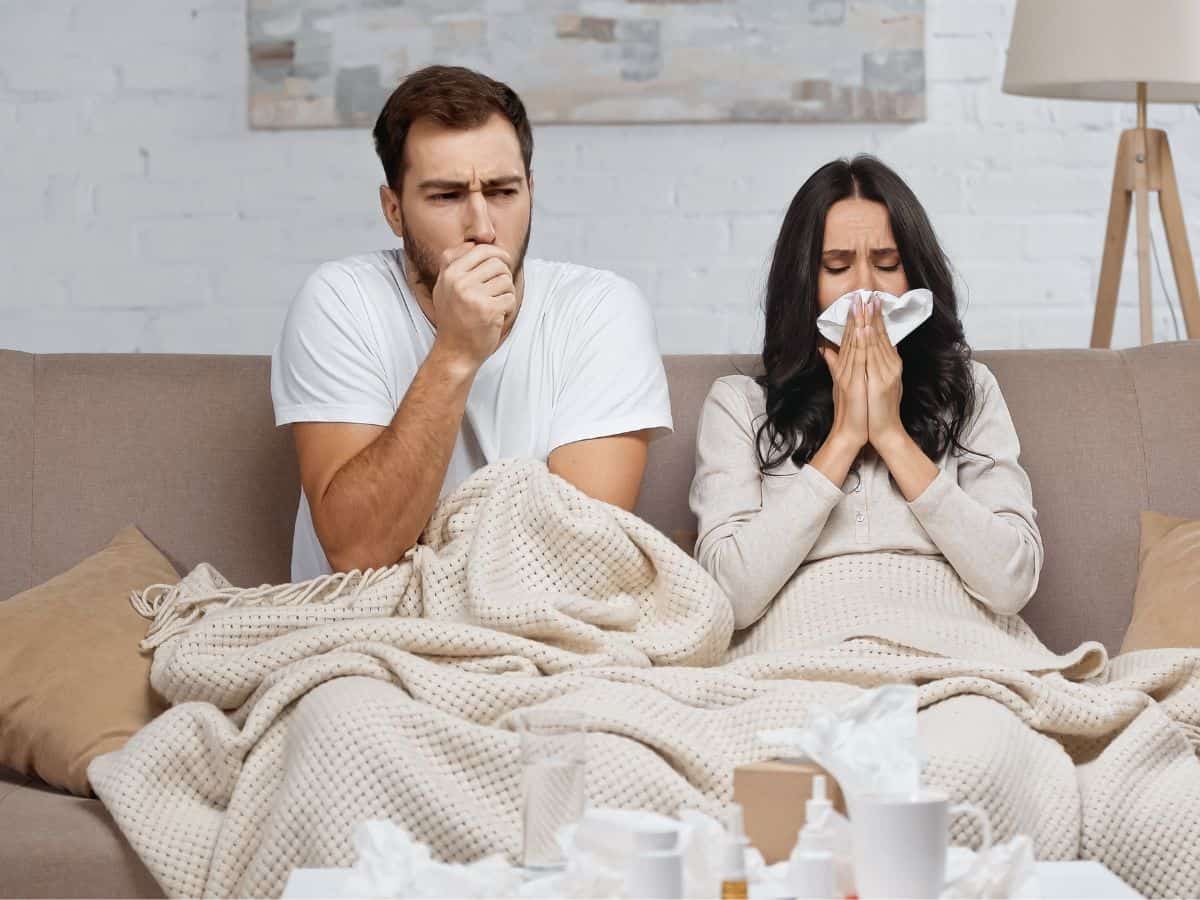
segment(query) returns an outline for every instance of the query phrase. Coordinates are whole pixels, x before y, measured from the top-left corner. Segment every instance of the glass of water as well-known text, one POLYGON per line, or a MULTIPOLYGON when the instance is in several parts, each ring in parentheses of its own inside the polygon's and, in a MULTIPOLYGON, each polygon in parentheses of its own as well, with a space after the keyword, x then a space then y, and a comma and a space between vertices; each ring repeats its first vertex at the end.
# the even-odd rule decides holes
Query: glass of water
POLYGON ((586 717, 582 712, 559 709, 533 709, 519 712, 515 717, 523 766, 523 818, 522 865, 531 869, 557 868, 565 863, 556 835, 561 827, 580 821, 586 807, 586 717))

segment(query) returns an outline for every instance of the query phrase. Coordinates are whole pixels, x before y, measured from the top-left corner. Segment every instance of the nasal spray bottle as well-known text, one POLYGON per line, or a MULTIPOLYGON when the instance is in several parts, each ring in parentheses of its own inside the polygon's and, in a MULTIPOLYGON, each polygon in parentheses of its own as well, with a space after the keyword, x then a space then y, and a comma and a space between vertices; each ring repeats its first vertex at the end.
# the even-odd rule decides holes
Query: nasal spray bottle
POLYGON ((811 798, 806 801, 805 825, 800 829, 795 847, 789 860, 788 879, 793 895, 798 898, 816 898, 845 897, 850 893, 853 882, 851 864, 846 852, 848 822, 835 811, 827 796, 827 781, 825 775, 817 775, 813 777, 811 798))
POLYGON ((746 862, 746 849, 749 842, 744 831, 743 811, 741 805, 735 803, 731 807, 723 859, 721 877, 721 900, 748 900, 748 880, 746 862))

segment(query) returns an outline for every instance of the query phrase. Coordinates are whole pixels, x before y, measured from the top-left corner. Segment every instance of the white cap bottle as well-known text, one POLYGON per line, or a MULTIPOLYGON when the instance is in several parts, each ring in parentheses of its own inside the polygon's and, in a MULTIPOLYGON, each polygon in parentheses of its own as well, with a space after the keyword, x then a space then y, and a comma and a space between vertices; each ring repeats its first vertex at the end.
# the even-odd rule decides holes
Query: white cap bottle
POLYGON ((790 894, 798 900, 830 900, 835 897, 835 874, 833 854, 826 850, 814 850, 799 848, 791 856, 788 869, 788 882, 790 894))
POLYGON ((805 829, 812 827, 819 829, 827 828, 828 817, 834 808, 827 796, 827 780, 825 775, 819 774, 813 777, 811 797, 806 801, 806 808, 805 829))
POLYGON ((746 848, 749 842, 744 832, 743 810, 740 804, 733 803, 730 809, 729 827, 726 839, 721 876, 721 900, 745 900, 748 896, 746 857, 746 848))
POLYGON ((834 809, 828 798, 826 775, 815 775, 812 779, 812 796, 804 803, 804 825, 797 836, 796 845, 787 864, 787 880, 796 898, 828 898, 835 895, 835 874, 834 853, 838 847, 838 837, 833 828, 834 809))
POLYGON ((683 897, 683 856, 681 835, 679 830, 644 830, 635 832, 633 853, 628 865, 625 884, 627 896, 633 900, 644 898, 660 898, 664 900, 672 900, 683 897))

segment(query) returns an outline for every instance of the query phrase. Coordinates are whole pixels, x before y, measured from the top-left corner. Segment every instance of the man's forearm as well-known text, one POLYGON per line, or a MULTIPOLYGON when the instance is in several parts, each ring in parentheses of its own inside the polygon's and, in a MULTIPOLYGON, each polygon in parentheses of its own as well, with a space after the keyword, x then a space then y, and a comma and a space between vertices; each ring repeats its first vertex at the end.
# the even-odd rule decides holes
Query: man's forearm
POLYGON ((462 418, 475 369, 440 355, 436 346, 417 373, 389 426, 369 445, 338 470, 322 497, 319 535, 332 567, 340 571, 392 565, 415 543, 436 504, 451 455, 460 431, 462 418))

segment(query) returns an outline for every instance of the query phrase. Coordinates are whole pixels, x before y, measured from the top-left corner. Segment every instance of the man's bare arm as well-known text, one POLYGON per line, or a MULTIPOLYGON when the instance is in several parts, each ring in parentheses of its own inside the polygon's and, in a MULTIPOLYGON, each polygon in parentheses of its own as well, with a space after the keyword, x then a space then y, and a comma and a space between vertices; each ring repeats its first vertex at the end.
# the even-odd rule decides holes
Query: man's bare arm
POLYGON ((561 446, 551 452, 547 463, 551 472, 564 478, 589 496, 631 511, 637 503, 648 454, 649 432, 640 431, 581 441, 561 446))
POLYGON ((506 321, 515 313, 516 296, 508 254, 498 246, 468 243, 445 251, 431 299, 437 316, 437 333, 430 353, 418 371, 387 428, 337 423, 297 423, 293 428, 303 484, 317 535, 332 568, 339 571, 393 565, 416 542, 435 506, 461 426, 468 394, 479 366, 498 347, 506 321))
POLYGON ((293 427, 304 490, 312 512, 316 532, 332 568, 337 571, 392 565, 415 543, 435 507, 460 427, 474 371, 439 355, 435 347, 418 372, 388 427, 334 423, 296 423, 293 427))

